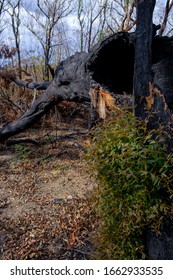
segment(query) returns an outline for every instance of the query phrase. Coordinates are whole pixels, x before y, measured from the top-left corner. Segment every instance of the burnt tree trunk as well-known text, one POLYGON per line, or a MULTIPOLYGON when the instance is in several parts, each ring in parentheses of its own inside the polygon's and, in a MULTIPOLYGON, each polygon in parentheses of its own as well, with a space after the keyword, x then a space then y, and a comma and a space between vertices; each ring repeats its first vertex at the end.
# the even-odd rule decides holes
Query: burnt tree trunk
MULTIPOLYGON (((172 66, 170 67, 171 63, 172 62, 165 57, 158 62, 152 67, 152 52, 153 30, 152 17, 156 0, 151 0, 145 1, 137 0, 137 23, 136 32, 135 55, 134 78, 134 86, 133 90, 134 96, 134 108, 135 116, 147 121, 148 129, 156 131, 157 128, 162 127, 162 131, 160 136, 167 148, 167 153, 172 152, 172 144, 173 140, 171 131, 172 123, 171 112, 167 105, 172 103, 172 98, 169 92, 173 85, 169 82, 173 79, 170 77, 172 66), (152 85, 154 81, 155 85, 152 85)), ((161 213, 163 220, 160 229, 160 233, 158 236, 149 226, 146 230, 146 252, 149 259, 173 259, 173 224, 170 218, 161 213)))
MULTIPOLYGON (((133 96, 134 94, 134 113, 136 117, 147 120, 148 130, 160 128, 158 126, 162 125, 164 130, 170 132, 172 124, 170 108, 169 110, 168 105, 169 103, 171 108, 172 99, 172 95, 170 91, 172 87, 172 80, 171 76, 172 68, 172 60, 167 58, 162 59, 157 63, 152 65, 152 61, 154 61, 154 55, 152 55, 152 51, 154 52, 156 48, 152 48, 153 41, 153 35, 154 31, 153 28, 152 17, 156 1, 155 0, 143 1, 140 0, 136 1, 137 7, 137 22, 136 31, 135 54, 134 77, 133 96)), ((168 152, 172 145, 170 139, 168 145, 168 152)), ((167 50, 165 48, 163 45, 163 52, 167 50)), ((164 140, 168 142, 168 138, 164 140)))
POLYGON ((146 108, 146 98, 149 94, 149 82, 151 82, 151 69, 152 49, 153 27, 152 18, 155 5, 156 1, 152 0, 144 1, 138 0, 136 1, 137 13, 136 38, 135 49, 135 55, 134 78, 134 84, 133 88, 134 102, 134 113, 136 117, 140 118, 145 119, 147 115, 146 108))

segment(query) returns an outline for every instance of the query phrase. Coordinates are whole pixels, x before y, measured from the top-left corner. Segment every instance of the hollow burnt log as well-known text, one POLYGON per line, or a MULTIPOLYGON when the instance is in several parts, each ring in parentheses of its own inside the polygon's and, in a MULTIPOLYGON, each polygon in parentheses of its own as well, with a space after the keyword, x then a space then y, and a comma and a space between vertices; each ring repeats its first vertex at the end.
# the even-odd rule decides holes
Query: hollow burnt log
MULTIPOLYGON (((64 100, 82 102, 90 102, 91 100, 89 93, 91 87, 99 85, 103 86, 104 89, 114 93, 125 92, 132 92, 133 78, 134 41, 134 33, 129 34, 123 32, 112 35, 94 46, 90 53, 81 52, 74 55, 61 62, 55 72, 54 80, 50 84, 45 91, 20 118, 11 123, 8 124, 0 129, 0 142, 2 143, 10 137, 22 132, 30 127, 55 105, 64 100), (115 66, 114 71, 112 69, 112 62, 115 66), (119 56, 121 51, 123 54, 122 58, 119 56), (127 63, 128 67, 124 67, 127 63)), ((14 77, 8 77, 19 85, 25 86, 24 82, 14 77)), ((27 83, 27 88, 33 88, 34 83, 31 84, 27 83)), ((43 84, 36 84, 37 89, 41 88, 43 84)))
MULTIPOLYGON (((74 54, 74 55, 61 62, 59 66, 57 67, 53 81, 40 84, 28 83, 21 81, 18 78, 10 76, 11 80, 22 86, 26 86, 29 88, 36 88, 38 89, 47 88, 41 96, 37 98, 30 108, 18 119, 4 126, 0 130, 0 141, 1 143, 13 136, 29 128, 56 104, 64 100, 82 102, 90 102, 91 100, 89 93, 91 87, 99 85, 114 96, 126 92, 127 94, 131 94, 133 90, 134 54, 135 56, 135 33, 118 32, 104 39, 93 47, 89 53, 82 52, 74 54)), ((154 84, 158 86, 164 94, 169 106, 171 107, 173 103, 173 80, 172 76, 173 64, 173 53, 172 49, 173 42, 173 38, 154 36, 153 41, 152 72, 154 84)))

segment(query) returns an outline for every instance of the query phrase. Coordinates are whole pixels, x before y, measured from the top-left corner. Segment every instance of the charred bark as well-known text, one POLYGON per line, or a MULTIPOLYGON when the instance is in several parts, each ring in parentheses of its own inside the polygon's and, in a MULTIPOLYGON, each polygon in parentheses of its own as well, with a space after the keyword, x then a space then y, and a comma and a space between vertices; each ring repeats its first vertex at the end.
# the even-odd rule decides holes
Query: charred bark
POLYGON ((130 92, 132 88, 134 51, 134 34, 130 34, 121 32, 123 33, 117 33, 107 38, 95 46, 90 53, 81 52, 76 54, 61 62, 61 64, 56 68, 54 79, 50 84, 46 82, 41 84, 33 83, 28 83, 13 76, 7 77, 19 85, 28 87, 29 88, 46 89, 44 93, 34 102, 29 110, 17 120, 1 128, 0 133, 0 142, 3 142, 10 137, 22 132, 30 127, 55 105, 64 100, 82 102, 90 102, 89 89, 98 85, 102 86, 110 92, 118 93, 121 92, 130 92), (115 68, 115 76, 113 72, 110 61, 114 64, 119 66, 115 68), (123 48, 123 58, 118 57, 123 48), (125 66, 127 62, 128 67, 125 66), (121 82, 123 78, 123 84, 121 82))
POLYGON ((36 100, 28 111, 17 120, 4 126, 0 131, 0 142, 2 142, 14 135, 20 133, 28 128, 38 120, 56 104, 57 104, 63 100, 68 100, 82 102, 86 101, 90 101, 89 95, 87 94, 89 90, 89 84, 85 76, 85 66, 84 68, 86 53, 79 53, 63 62, 57 68, 55 78, 45 92, 36 100))
MULTIPOLYGON (((154 48, 152 49, 152 44, 156 44, 153 39, 153 32, 152 17, 156 1, 154 0, 143 1, 137 0, 137 21, 136 32, 135 55, 134 82, 134 110, 135 116, 144 120, 147 121, 148 129, 153 131, 153 137, 160 137, 160 141, 166 148, 165 154, 166 153, 172 152, 173 142, 172 131, 172 115, 168 106, 168 103, 171 108, 172 99, 172 95, 170 91, 172 88, 171 68, 172 59, 170 60, 172 56, 172 50, 170 51, 171 55, 168 55, 169 51, 169 48, 165 49, 165 48, 158 50, 158 53, 152 56, 152 51, 154 52, 154 48), (152 61, 156 60, 156 63, 152 67, 152 61), (161 127, 159 135, 156 131, 161 127), (152 85, 154 81, 155 86, 152 85)), ((173 225, 171 219, 162 213, 162 221, 160 229, 160 237, 148 227, 146 231, 146 252, 149 259, 173 259, 173 225)), ((165 191, 165 197, 169 196, 165 191)))
POLYGON ((46 90, 51 83, 52 82, 47 81, 42 83, 30 82, 24 81, 15 77, 11 76, 13 77, 10 77, 10 80, 17 84, 17 85, 25 87, 30 89, 45 90, 46 90))
POLYGON ((147 229, 146 232, 146 245, 148 258, 151 260, 173 260, 173 224, 171 219, 165 217, 163 220, 159 234, 157 234, 153 231, 151 229, 147 229))
POLYGON ((149 0, 147 1, 136 1, 137 11, 136 39, 135 48, 135 57, 134 80, 134 85, 133 89, 134 101, 134 113, 137 118, 145 119, 147 115, 146 108, 146 98, 149 94, 149 82, 151 82, 151 69, 152 49, 153 29, 152 18, 156 0, 149 0))
MULTIPOLYGON (((106 38, 94 46, 89 53, 82 52, 76 54, 61 62, 61 64, 56 69, 54 78, 52 82, 38 83, 27 83, 26 81, 22 81, 13 75, 7 77, 19 85, 24 86, 29 88, 46 89, 44 93, 32 104, 31 108, 18 119, 13 122, 8 124, 0 129, 0 143, 11 137, 29 128, 56 104, 57 104, 63 100, 82 102, 90 102, 89 92, 90 88, 99 85, 116 97, 116 94, 128 93, 132 95, 133 87, 134 61, 135 51, 135 33, 118 32, 106 38)), ((152 78, 155 84, 158 85, 161 90, 164 94, 169 106, 173 103, 173 81, 172 77, 173 63, 173 38, 155 36, 152 42, 152 78)))

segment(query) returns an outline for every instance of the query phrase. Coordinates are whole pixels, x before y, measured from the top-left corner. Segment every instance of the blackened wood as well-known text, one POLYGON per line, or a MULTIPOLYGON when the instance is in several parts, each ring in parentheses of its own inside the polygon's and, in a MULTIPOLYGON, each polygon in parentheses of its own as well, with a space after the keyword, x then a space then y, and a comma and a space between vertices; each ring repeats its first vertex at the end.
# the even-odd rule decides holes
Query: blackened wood
MULTIPOLYGON (((3 142, 10 137, 22 132, 30 127, 55 105, 64 100, 82 102, 90 102, 89 90, 93 86, 99 84, 104 85, 104 88, 109 89, 110 91, 114 90, 116 92, 126 90, 130 91, 132 87, 133 66, 134 56, 134 34, 130 34, 122 32, 120 33, 116 33, 105 39, 94 46, 90 53, 81 52, 76 54, 61 62, 56 70, 54 79, 44 93, 32 104, 31 108, 27 111, 18 119, 8 124, 0 129, 0 142, 3 142), (113 74, 111 63, 115 63, 115 74, 113 74), (123 49, 123 58, 121 58, 119 54, 123 49), (126 62, 128 66, 125 66, 126 62)), ((19 79, 12 79, 20 84, 19 79)), ((31 88, 31 83, 27 85, 31 88)))
POLYGON ((153 13, 156 1, 154 0, 150 0, 146 1, 142 0, 136 0, 137 14, 136 36, 135 51, 135 55, 134 78, 134 84, 133 88, 134 102, 134 112, 136 117, 143 119, 145 119, 147 115, 145 108, 146 106, 146 101, 145 97, 149 95, 149 82, 151 82, 151 60, 152 58, 151 53, 152 49, 153 29, 153 25, 152 21, 153 13))
POLYGON ((151 260, 173 260, 173 223, 171 219, 169 218, 164 217, 161 227, 160 232, 156 234, 155 232, 150 229, 147 229, 145 235, 146 233, 146 246, 147 258, 151 260))
POLYGON ((24 81, 20 79, 19 79, 16 77, 10 77, 11 81, 15 82, 17 85, 25 87, 30 89, 45 90, 46 90, 51 83, 52 82, 47 81, 42 83, 30 82, 24 81))
MULTIPOLYGON (((92 86, 101 85, 104 89, 108 91, 116 98, 116 95, 125 93, 132 94, 133 86, 134 65, 135 43, 135 33, 118 32, 104 39, 94 46, 89 53, 78 53, 61 62, 55 72, 54 80, 50 83, 38 84, 24 83, 13 76, 12 80, 23 86, 28 86, 28 88, 32 88, 44 86, 47 90, 35 100, 30 109, 23 114, 20 118, 4 126, 0 130, 0 142, 4 141, 10 137, 23 131, 30 127, 55 105, 64 100, 90 103, 89 91, 92 86)), ((173 38, 155 36, 153 39, 152 46, 152 78, 156 86, 158 86, 165 95, 166 101, 169 105, 173 104, 173 80, 172 75, 173 71, 173 38), (166 60, 166 65, 163 61, 166 60)), ((136 102, 141 100, 140 91, 138 91, 139 95, 137 95, 136 102)), ((142 86, 139 82, 139 85, 142 90, 142 86)), ((138 75, 139 80, 142 75, 138 75)), ((146 99, 142 100, 146 103, 146 99)), ((143 62, 142 59, 140 68, 143 62)), ((141 113, 143 107, 141 107, 141 113)))

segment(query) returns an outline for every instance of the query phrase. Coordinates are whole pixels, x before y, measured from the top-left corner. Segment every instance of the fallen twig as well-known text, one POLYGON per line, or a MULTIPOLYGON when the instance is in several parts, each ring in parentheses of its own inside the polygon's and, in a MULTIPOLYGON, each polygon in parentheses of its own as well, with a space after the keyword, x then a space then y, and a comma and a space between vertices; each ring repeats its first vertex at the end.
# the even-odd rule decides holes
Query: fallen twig
POLYGON ((15 139, 8 139, 6 142, 6 146, 12 146, 18 144, 25 143, 29 143, 37 146, 41 144, 37 141, 30 138, 17 138, 15 139))
POLYGON ((45 144, 51 143, 51 144, 62 139, 68 139, 73 138, 78 135, 83 135, 88 133, 88 130, 84 131, 78 131, 71 133, 57 136, 52 139, 47 140, 43 140, 39 141, 40 140, 34 140, 30 138, 22 138, 8 139, 6 142, 6 146, 12 146, 18 144, 25 143, 29 143, 38 146, 43 145, 47 145, 45 144))

